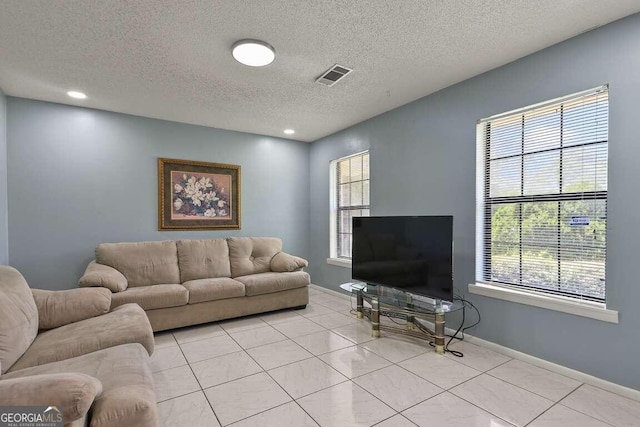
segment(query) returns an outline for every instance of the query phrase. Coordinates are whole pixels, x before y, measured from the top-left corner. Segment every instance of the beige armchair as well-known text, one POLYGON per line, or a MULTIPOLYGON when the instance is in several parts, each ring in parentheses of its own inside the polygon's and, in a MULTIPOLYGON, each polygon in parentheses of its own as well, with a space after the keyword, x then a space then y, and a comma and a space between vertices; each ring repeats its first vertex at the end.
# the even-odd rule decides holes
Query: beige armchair
POLYGON ((0 374, 0 406, 56 406, 63 411, 65 425, 117 426, 130 425, 154 427, 157 423, 154 387, 148 359, 154 348, 153 334, 146 313, 137 304, 125 304, 109 312, 111 304, 111 293, 108 289, 94 288, 53 291, 30 289, 21 274, 11 266, 0 266, 0 374))

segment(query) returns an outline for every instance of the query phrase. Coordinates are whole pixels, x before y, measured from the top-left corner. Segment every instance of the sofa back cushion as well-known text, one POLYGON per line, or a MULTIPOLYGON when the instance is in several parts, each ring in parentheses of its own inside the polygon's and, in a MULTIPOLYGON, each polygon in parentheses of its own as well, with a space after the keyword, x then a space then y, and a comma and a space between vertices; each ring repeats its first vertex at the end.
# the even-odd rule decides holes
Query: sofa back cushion
POLYGON ((0 364, 1 373, 5 373, 23 354, 33 342, 38 332, 38 311, 30 288, 22 275, 15 269, 9 266, 0 266, 0 364))
POLYGON ((116 243, 107 243, 99 244, 96 249, 96 262, 110 266, 121 272, 127 279, 129 287, 145 286, 159 284, 180 284, 180 271, 178 265, 177 247, 175 241, 160 241, 158 242, 116 243))
POLYGON ((280 238, 265 237, 259 238, 237 237, 231 237, 227 239, 229 250, 229 254, 231 270, 231 277, 237 277, 252 274, 262 273, 270 271, 270 262, 272 257, 282 250, 282 242, 280 238))
POLYGON ((208 240, 181 240, 177 241, 178 256, 180 271, 181 283, 193 280, 231 276, 229 257, 229 249, 226 239, 210 239, 208 240))

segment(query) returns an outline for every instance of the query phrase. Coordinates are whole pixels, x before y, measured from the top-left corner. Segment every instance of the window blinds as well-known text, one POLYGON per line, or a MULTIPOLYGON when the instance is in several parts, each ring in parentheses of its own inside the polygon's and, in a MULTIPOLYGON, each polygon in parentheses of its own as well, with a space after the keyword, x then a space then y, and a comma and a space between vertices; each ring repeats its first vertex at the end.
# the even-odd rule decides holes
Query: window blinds
POLYGON ((605 301, 606 226, 607 216, 608 93, 608 85, 598 88, 478 121, 478 204, 477 208, 478 238, 477 278, 483 282, 525 288, 582 299, 605 301))
POLYGON ((337 213, 336 217, 337 243, 337 257, 351 259, 352 246, 352 217, 369 216, 369 155, 367 151, 337 161, 336 198, 337 213))

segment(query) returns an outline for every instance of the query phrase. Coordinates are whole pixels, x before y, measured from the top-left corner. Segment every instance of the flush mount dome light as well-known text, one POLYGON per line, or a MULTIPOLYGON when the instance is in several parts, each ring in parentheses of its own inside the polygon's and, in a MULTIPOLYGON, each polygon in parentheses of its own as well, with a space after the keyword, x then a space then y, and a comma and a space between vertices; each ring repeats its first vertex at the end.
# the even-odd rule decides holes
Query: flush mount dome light
POLYGON ((67 94, 70 97, 77 99, 86 99, 87 97, 87 95, 81 92, 75 91, 68 91, 67 94))
POLYGON ((248 66, 259 67, 268 65, 274 61, 275 57, 275 49, 267 43, 259 40, 245 39, 235 43, 232 48, 232 56, 239 62, 248 66))

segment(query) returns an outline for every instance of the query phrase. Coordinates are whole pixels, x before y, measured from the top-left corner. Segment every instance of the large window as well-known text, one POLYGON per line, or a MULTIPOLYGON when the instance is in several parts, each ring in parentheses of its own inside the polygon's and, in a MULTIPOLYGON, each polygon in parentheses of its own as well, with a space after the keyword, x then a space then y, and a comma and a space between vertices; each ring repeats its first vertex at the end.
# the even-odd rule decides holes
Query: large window
POLYGON ((331 174, 331 252, 331 258, 350 260, 352 244, 352 217, 369 216, 370 203, 369 196, 369 152, 363 152, 350 156, 332 161, 330 166, 331 174))
POLYGON ((598 88, 479 121, 477 129, 478 142, 477 217, 477 281, 503 286, 508 286, 599 302, 605 302, 605 280, 607 201, 608 113, 608 86, 598 88))

